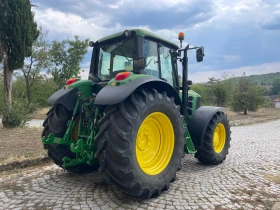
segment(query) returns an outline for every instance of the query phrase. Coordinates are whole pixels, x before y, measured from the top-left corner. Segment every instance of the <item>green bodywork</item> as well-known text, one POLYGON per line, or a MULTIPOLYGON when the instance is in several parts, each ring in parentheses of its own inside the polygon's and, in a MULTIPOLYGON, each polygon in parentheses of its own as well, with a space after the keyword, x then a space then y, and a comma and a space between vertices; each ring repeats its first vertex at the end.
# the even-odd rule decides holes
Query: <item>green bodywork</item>
MULTIPOLYGON (((188 93, 189 98, 188 100, 191 105, 192 106, 188 106, 187 118, 190 119, 193 114, 194 114, 197 109, 196 105, 197 105, 199 98, 201 98, 201 96, 199 94, 192 90, 189 90, 188 93)), ((182 90, 181 92, 180 90, 179 95, 182 101, 182 90)))
MULTIPOLYGON (((72 159, 68 157, 63 158, 64 163, 63 166, 65 168, 73 166, 84 163, 91 165, 97 164, 98 160, 94 158, 94 154, 96 151, 96 146, 94 142, 94 139, 98 132, 98 127, 97 122, 101 119, 102 115, 99 110, 94 104, 95 93, 93 93, 92 82, 91 80, 81 80, 72 84, 67 87, 69 89, 74 88, 78 88, 78 96, 76 104, 73 112, 73 116, 71 120, 69 120, 67 125, 68 127, 66 132, 63 138, 58 138, 53 135, 55 134, 50 134, 48 138, 42 137, 43 144, 49 144, 54 143, 58 144, 69 145, 72 152, 76 154, 76 158, 72 159), (77 114, 79 110, 82 110, 82 114, 79 121, 78 138, 76 141, 71 139, 71 132, 75 124, 74 118, 77 114)), ((108 82, 108 86, 117 86, 124 85, 134 80, 144 77, 150 77, 152 76, 131 73, 129 77, 123 80, 119 81, 113 79, 108 82)), ((187 154, 194 154, 196 151, 194 146, 190 135, 187 129, 185 135, 186 142, 186 146, 184 149, 187 154)), ((192 104, 195 104, 197 97, 201 97, 198 94, 190 90, 189 94, 193 96, 192 104)), ((193 114, 196 110, 195 105, 191 108, 193 114)), ((184 123, 186 129, 188 124, 184 123)), ((188 116, 189 119, 192 116, 188 116)))

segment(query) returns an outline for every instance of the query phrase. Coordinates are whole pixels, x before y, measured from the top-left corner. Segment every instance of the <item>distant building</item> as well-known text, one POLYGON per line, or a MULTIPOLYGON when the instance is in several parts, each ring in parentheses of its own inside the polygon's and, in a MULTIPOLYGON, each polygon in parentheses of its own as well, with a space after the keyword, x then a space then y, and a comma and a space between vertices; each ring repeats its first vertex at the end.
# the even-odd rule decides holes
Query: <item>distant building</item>
POLYGON ((280 110, 280 98, 276 98, 278 99, 273 100, 273 102, 275 106, 275 108, 279 108, 280 110))

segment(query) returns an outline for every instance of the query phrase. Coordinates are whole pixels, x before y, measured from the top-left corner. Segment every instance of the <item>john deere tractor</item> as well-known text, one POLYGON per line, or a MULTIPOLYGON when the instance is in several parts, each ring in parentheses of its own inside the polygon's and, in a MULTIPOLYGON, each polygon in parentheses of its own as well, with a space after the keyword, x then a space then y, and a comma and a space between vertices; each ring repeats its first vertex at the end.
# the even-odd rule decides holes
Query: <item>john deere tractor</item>
POLYGON ((43 125, 42 142, 49 155, 57 165, 68 171, 78 173, 85 173, 97 170, 105 172, 115 186, 123 192, 136 197, 147 198, 158 196, 163 191, 168 189, 171 182, 175 181, 177 171, 181 169, 181 161, 185 154, 193 154, 202 164, 220 164, 226 159, 230 145, 230 127, 226 116, 219 107, 201 106, 200 102, 201 96, 190 88, 192 82, 188 78, 188 51, 195 49, 197 62, 203 61, 204 53, 204 48, 187 46, 182 49, 183 33, 179 33, 180 46, 147 31, 138 29, 132 29, 110 35, 88 44, 93 48, 89 76, 88 80, 81 80, 74 78, 67 80, 65 86, 53 94, 47 101, 54 106, 49 111, 43 125), (182 71, 182 82, 179 81, 179 71, 182 71), (178 67, 178 63, 183 65, 178 67))

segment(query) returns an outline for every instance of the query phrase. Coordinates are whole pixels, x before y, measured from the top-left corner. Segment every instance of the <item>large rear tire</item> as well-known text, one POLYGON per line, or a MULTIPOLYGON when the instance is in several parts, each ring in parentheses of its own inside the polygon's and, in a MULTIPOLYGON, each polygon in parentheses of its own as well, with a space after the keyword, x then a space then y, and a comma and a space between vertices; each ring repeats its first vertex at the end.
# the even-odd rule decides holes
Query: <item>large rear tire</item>
POLYGON ((204 139, 202 148, 198 149, 197 153, 195 154, 195 158, 196 158, 201 162, 205 164, 207 164, 216 165, 221 163, 225 160, 229 150, 231 137, 230 138, 231 133, 230 129, 229 122, 226 115, 222 112, 218 111, 212 118, 207 127, 204 139))
MULTIPOLYGON (((64 135, 67 129, 67 122, 71 119, 73 112, 66 109, 63 105, 59 104, 55 104, 50 110, 47 114, 47 118, 45 120, 43 124, 44 130, 43 128, 42 136, 48 137, 49 133, 54 133, 55 137, 62 138, 64 135)), ((71 158, 75 158, 77 156, 71 151, 69 146, 58 144, 53 144, 55 143, 51 144, 50 144, 45 147, 48 151, 48 156, 53 160, 55 164, 61 167, 63 163, 62 158, 66 156, 71 158)), ((81 164, 79 165, 65 168, 67 169, 65 170, 75 173, 87 173, 98 170, 100 164, 96 165, 90 166, 86 164, 81 164)))
POLYGON ((117 105, 107 107, 103 117, 99 123, 99 132, 95 139, 97 146, 97 151, 95 155, 99 160, 100 164, 100 171, 105 171, 116 186, 118 188, 125 193, 134 196, 144 198, 156 197, 163 191, 168 189, 170 183, 176 179, 176 172, 181 169, 181 160, 184 156, 184 151, 185 141, 184 134, 186 129, 183 123, 184 118, 180 113, 180 107, 175 104, 173 98, 169 98, 165 92, 158 92, 155 90, 142 90, 133 93, 124 101, 117 105))

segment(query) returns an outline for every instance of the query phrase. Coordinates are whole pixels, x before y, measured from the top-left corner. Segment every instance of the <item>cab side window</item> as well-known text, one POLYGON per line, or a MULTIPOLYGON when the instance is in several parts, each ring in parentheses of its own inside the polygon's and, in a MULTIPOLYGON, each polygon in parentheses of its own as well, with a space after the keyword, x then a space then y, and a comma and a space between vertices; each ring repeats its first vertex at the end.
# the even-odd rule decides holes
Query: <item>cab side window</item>
POLYGON ((174 84, 173 78, 174 78, 173 72, 172 69, 172 63, 170 51, 170 48, 164 47, 166 46, 161 46, 160 49, 160 60, 161 70, 162 78, 166 79, 169 84, 173 86, 174 84))
POLYGON ((159 78, 159 73, 158 56, 158 47, 157 43, 146 39, 144 41, 144 56, 146 60, 146 64, 145 71, 147 75, 151 75, 156 77, 159 78))

